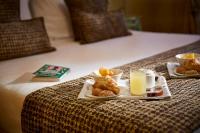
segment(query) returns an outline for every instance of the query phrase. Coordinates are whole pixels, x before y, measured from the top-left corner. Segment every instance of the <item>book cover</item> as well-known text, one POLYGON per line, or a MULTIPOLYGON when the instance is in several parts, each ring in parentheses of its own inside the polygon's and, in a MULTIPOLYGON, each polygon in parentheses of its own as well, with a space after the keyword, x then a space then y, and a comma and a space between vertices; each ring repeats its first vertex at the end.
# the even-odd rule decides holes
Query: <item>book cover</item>
POLYGON ((69 72, 70 69, 66 67, 53 65, 46 64, 43 66, 35 72, 33 74, 35 75, 32 80, 33 81, 59 81, 59 80, 65 73, 69 72))

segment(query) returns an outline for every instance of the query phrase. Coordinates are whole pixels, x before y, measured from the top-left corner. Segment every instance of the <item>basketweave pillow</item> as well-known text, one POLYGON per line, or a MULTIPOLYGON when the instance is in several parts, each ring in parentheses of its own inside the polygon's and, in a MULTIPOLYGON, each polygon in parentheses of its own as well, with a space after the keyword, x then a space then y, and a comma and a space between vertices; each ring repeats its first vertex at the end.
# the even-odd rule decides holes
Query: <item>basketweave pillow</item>
POLYGON ((0 0, 0 23, 15 21, 19 21, 20 19, 19 3, 19 0, 0 0))
POLYGON ((107 0, 65 0, 65 2, 67 5, 69 9, 72 22, 73 29, 74 33, 75 40, 80 40, 80 33, 79 29, 75 23, 76 23, 77 19, 77 14, 76 12, 77 10, 81 12, 84 11, 84 12, 97 13, 102 13, 107 12, 108 2, 107 0))
POLYGON ((47 32, 51 40, 57 39, 71 37, 73 37, 73 32, 71 22, 71 20, 67 6, 65 4, 64 0, 30 0, 29 4, 32 17, 44 17, 45 23, 46 29, 47 27, 47 32))
POLYGON ((27 56, 37 54, 53 51, 56 49, 50 46, 50 45, 48 36, 45 29, 44 24, 43 18, 35 18, 35 19, 23 21, 14 22, 6 23, 1 23, 0 26, 0 61, 3 60, 14 58, 27 56))
POLYGON ((126 36, 132 34, 129 32, 128 31, 124 21, 123 13, 119 11, 110 12, 104 13, 94 13, 84 12, 76 10, 74 14, 76 14, 76 17, 74 23, 79 31, 80 35, 80 43, 83 44, 95 42, 116 37, 126 36))
POLYGON ((106 12, 108 7, 108 1, 106 0, 65 0, 65 2, 67 5, 69 9, 69 10, 78 9, 82 11, 88 12, 99 13, 106 12))

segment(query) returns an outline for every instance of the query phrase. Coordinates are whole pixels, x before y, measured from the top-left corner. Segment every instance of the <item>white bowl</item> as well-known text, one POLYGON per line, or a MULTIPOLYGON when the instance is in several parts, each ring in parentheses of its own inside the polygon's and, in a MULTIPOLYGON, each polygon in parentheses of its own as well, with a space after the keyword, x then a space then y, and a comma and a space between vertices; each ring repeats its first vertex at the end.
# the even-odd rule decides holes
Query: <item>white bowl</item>
POLYGON ((182 53, 184 54, 179 54, 175 56, 177 60, 180 65, 184 65, 184 63, 190 61, 194 60, 198 60, 199 62, 200 58, 200 54, 196 53, 182 53), (192 57, 194 58, 189 58, 192 57))
MULTIPOLYGON (((119 69, 110 69, 114 74, 111 76, 109 76, 117 82, 120 80, 123 73, 123 71, 119 69)), ((98 77, 102 75, 98 72, 100 71, 98 70, 93 72, 93 76, 97 76, 98 77)))

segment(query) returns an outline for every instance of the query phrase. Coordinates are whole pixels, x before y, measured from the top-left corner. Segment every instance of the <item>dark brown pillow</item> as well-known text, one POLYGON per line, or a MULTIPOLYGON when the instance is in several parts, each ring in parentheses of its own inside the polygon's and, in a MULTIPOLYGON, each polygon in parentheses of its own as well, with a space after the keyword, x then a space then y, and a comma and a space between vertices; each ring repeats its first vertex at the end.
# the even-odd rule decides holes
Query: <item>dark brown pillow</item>
POLYGON ((35 19, 23 21, 14 22, 6 23, 1 23, 0 26, 0 60, 4 60, 14 58, 32 55, 41 53, 48 52, 55 50, 55 48, 51 47, 49 41, 49 39, 44 26, 44 22, 43 18, 35 18, 35 19))
POLYGON ((126 27, 124 20, 123 13, 119 11, 106 13, 90 13, 86 12, 76 11, 76 18, 74 22, 74 24, 79 31, 80 35, 80 43, 83 44, 100 41, 103 40, 112 38, 117 37, 129 35, 132 33, 129 33, 126 27))
POLYGON ((19 0, 0 0, 0 23, 6 22, 19 21, 20 19, 19 3, 19 0))
POLYGON ((67 5, 69 9, 69 10, 78 9, 82 11, 88 12, 99 13, 106 12, 108 7, 108 1, 106 0, 65 0, 65 2, 67 5))
POLYGON ((67 5, 69 9, 71 17, 73 29, 75 37, 75 40, 80 40, 80 32, 79 30, 74 23, 76 23, 77 17, 76 11, 78 10, 80 12, 84 11, 85 12, 96 13, 100 13, 107 12, 108 5, 108 1, 106 0, 65 0, 65 2, 67 5))

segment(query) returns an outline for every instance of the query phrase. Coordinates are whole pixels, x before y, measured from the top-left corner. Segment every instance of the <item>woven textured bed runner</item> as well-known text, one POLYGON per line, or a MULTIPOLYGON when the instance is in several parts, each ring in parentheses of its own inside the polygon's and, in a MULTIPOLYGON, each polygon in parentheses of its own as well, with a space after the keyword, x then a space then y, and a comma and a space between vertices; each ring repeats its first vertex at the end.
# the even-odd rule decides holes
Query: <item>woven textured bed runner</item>
POLYGON ((167 76, 166 62, 175 60, 174 56, 179 53, 190 52, 195 52, 200 53, 200 41, 189 45, 171 50, 145 59, 118 67, 124 71, 123 79, 129 78, 129 71, 131 67, 136 69, 143 68, 153 69, 166 74, 167 82, 172 95, 172 99, 165 101, 145 101, 129 99, 123 100, 93 101, 77 100, 78 95, 86 79, 90 78, 90 75, 54 86, 41 89, 32 93, 25 98, 23 109, 21 114, 22 130, 24 132, 83 132, 124 132, 173 132, 192 132, 200 127, 200 79, 169 79, 168 74, 167 76))

